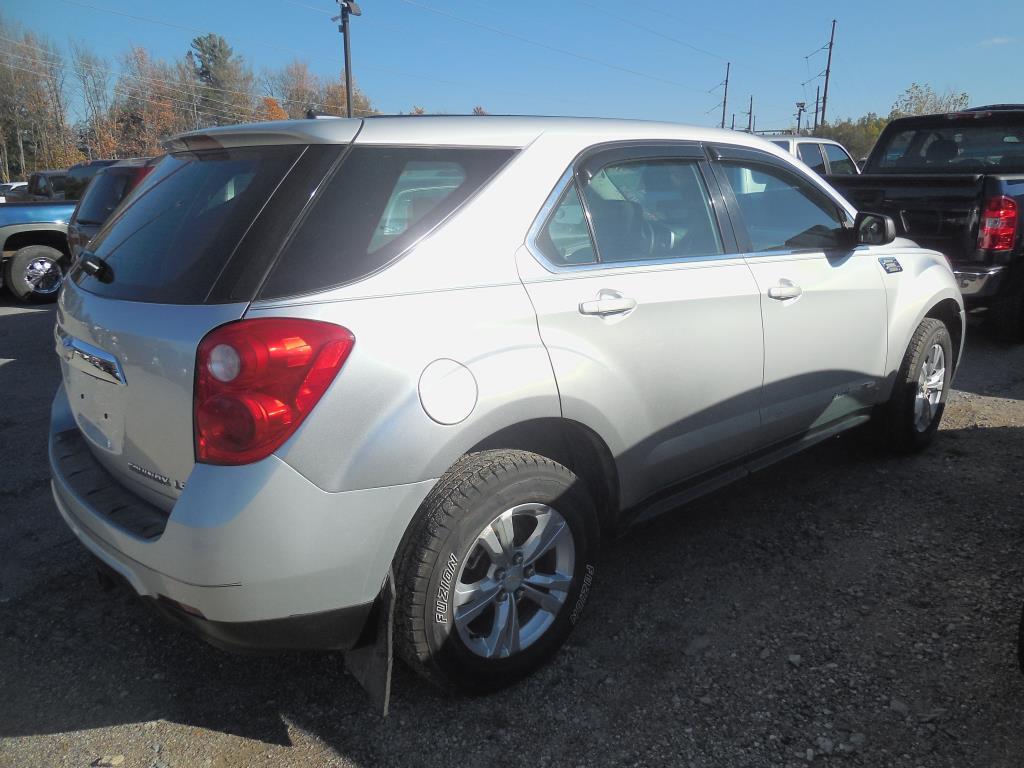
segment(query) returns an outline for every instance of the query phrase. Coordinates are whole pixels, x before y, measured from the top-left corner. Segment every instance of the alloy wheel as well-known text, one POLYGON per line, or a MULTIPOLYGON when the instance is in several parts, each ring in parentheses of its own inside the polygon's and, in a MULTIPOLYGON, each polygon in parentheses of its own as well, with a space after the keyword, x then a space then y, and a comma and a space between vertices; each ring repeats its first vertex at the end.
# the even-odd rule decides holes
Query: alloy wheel
POLYGON ((921 365, 914 405, 914 425, 918 432, 924 432, 930 427, 938 412, 942 401, 946 371, 944 350, 940 344, 934 343, 930 348, 921 365))
POLYGON ((575 545, 571 529, 563 516, 553 508, 544 504, 530 503, 518 505, 501 513, 479 533, 461 567, 456 584, 453 602, 455 626, 464 645, 476 655, 491 659, 508 657, 525 649, 541 638, 554 622, 567 600, 575 568, 575 545))

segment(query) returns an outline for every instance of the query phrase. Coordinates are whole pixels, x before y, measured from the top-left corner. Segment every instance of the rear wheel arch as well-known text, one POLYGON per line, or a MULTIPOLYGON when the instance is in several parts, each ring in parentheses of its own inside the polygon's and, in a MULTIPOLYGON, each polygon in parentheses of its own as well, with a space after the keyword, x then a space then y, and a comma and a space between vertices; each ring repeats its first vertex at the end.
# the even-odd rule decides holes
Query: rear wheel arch
POLYGON ((523 450, 546 457, 568 468, 583 480, 598 511, 602 531, 613 531, 618 524, 620 513, 620 487, 617 467, 612 453, 603 439, 594 430, 579 422, 561 417, 549 417, 529 420, 508 426, 497 431, 476 443, 467 453, 496 449, 523 450))
POLYGON ((47 246, 57 249, 66 257, 70 256, 66 230, 50 227, 40 228, 22 227, 14 227, 6 233, 6 236, 1 235, 3 243, 0 247, 4 251, 16 251, 28 246, 37 245, 47 246))
POLYGON ((952 342, 954 353, 953 367, 955 371, 963 341, 963 328, 960 313, 960 305, 953 299, 947 298, 936 303, 925 313, 924 317, 937 319, 945 325, 952 342))

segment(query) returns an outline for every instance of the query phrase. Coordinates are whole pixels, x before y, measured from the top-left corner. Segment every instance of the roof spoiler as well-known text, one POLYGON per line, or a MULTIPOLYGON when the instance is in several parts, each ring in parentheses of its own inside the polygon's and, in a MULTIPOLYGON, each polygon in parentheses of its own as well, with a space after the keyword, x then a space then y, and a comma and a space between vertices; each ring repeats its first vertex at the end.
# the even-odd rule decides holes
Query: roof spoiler
POLYGON ((162 146, 169 152, 195 151, 253 146, 263 146, 297 144, 348 144, 354 139, 362 125, 362 119, 338 118, 330 120, 287 120, 214 127, 177 135, 163 142, 162 146))

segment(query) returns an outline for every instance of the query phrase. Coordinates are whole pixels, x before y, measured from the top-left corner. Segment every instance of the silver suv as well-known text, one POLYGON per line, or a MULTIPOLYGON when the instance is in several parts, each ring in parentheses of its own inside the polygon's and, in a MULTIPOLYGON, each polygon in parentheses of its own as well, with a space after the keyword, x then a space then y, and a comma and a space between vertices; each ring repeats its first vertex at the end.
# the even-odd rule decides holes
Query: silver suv
POLYGON ((922 449, 935 434, 964 334, 962 301, 945 258, 894 238, 892 220, 855 211, 825 183, 769 142, 743 134, 665 124, 587 119, 413 117, 297 121, 211 129, 173 139, 165 157, 80 255, 60 296, 55 334, 64 378, 52 408, 50 455, 56 506, 85 547, 163 612, 224 647, 350 649, 360 643, 382 590, 395 591, 394 634, 399 655, 434 681, 471 691, 492 690, 527 674, 555 652, 577 622, 594 587, 599 546, 610 534, 870 419, 897 449, 922 449))

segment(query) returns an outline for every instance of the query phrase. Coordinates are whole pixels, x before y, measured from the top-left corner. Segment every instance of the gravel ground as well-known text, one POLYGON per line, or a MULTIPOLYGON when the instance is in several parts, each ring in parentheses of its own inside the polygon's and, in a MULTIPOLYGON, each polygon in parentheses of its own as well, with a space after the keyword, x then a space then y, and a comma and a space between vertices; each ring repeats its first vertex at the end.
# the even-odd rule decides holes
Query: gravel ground
POLYGON ((1024 347, 1000 346, 975 330, 940 435, 930 451, 915 457, 881 456, 853 437, 837 439, 635 531, 608 547, 587 612, 568 645, 544 671, 505 693, 476 700, 443 697, 402 667, 397 670, 390 719, 380 720, 336 654, 242 657, 225 654, 164 624, 128 594, 98 590, 89 559, 63 526, 49 496, 45 450, 47 408, 58 378, 51 342, 52 310, 24 309, 0 305, 0 479, 0 766, 364 766, 387 765, 658 766, 1019 766, 1024 758, 1024 682, 1015 666, 1015 633, 1024 591, 1021 510, 1024 497, 1024 347))

